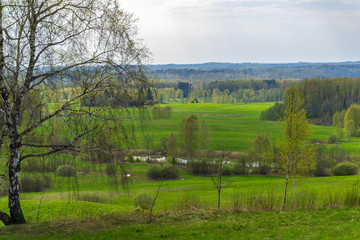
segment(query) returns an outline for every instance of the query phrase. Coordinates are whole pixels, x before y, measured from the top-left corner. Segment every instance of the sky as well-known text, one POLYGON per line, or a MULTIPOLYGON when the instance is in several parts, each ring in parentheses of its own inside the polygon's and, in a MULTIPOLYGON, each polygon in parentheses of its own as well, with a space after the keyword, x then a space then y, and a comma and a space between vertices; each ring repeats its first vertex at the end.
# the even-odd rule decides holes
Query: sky
POLYGON ((121 5, 124 10, 131 12, 138 18, 139 35, 152 53, 152 64, 167 64, 171 63, 182 64, 213 62, 227 62, 240 63, 244 62, 263 63, 312 62, 327 62, 360 61, 360 0, 354 0, 120 0, 121 5))

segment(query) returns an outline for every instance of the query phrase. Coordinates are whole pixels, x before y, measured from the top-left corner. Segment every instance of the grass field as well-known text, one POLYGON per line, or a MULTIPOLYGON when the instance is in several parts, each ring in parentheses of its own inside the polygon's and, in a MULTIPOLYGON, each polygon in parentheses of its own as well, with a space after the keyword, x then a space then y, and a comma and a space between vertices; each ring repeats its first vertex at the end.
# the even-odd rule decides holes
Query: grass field
MULTIPOLYGON (((66 178, 57 176, 53 173, 20 173, 24 175, 39 175, 44 174, 52 179, 53 187, 39 193, 21 193, 22 206, 28 225, 5 227, 0 228, 0 239, 107 239, 111 238, 130 239, 160 239, 164 238, 183 239, 263 239, 267 238, 286 239, 355 239, 359 237, 360 203, 359 176, 329 177, 301 177, 296 180, 296 202, 293 210, 280 211, 284 189, 284 178, 280 176, 227 176, 221 196, 221 211, 217 210, 217 193, 210 177, 194 175, 180 171, 180 179, 163 181, 154 208, 154 218, 148 223, 148 215, 139 208, 134 206, 133 197, 140 193, 147 193, 154 196, 161 182, 147 179, 146 174, 151 165, 145 164, 130 164, 124 165, 130 170, 131 180, 128 191, 122 191, 119 173, 116 178, 109 178, 105 173, 106 164, 76 161, 78 172, 77 177, 66 178)), ((170 132, 178 133, 182 120, 191 114, 198 114, 200 121, 205 119, 211 130, 212 147, 216 148, 218 142, 222 142, 230 151, 241 152, 247 151, 256 135, 260 133, 268 133, 273 143, 282 138, 282 122, 259 121, 260 111, 268 107, 273 103, 261 103, 241 105, 211 104, 180 104, 172 103, 173 114, 171 119, 152 120, 147 123, 144 133, 154 136, 155 144, 160 144, 160 138, 169 136, 170 132)), ((326 142, 329 135, 333 133, 333 128, 324 126, 311 126, 312 136, 310 141, 326 142)), ((352 141, 328 146, 343 149, 351 153, 357 153, 359 139, 354 137, 352 141)), ((7 210, 7 197, 0 198, 0 210, 7 210)), ((288 194, 287 209, 291 208, 292 185, 290 184, 288 194)), ((55 157, 71 160, 71 156, 64 154, 55 157)), ((141 144, 143 134, 139 133, 138 137, 141 144)), ((186 167, 178 166, 182 170, 186 167)))
MULTIPOLYGON (((66 217, 84 219, 115 213, 127 213, 137 211, 132 199, 137 193, 145 192, 153 196, 161 182, 148 180, 145 176, 150 165, 136 164, 130 164, 133 183, 130 185, 129 192, 124 193, 119 186, 119 191, 114 191, 114 186, 108 177, 99 173, 85 174, 87 175, 78 174, 77 178, 69 178, 56 177, 51 173, 47 173, 53 176, 54 187, 42 193, 25 193, 21 195, 23 210, 26 218, 29 222, 48 221, 66 217)), ((280 209, 283 194, 284 178, 275 176, 232 176, 225 179, 225 186, 222 193, 222 209, 234 210, 234 200, 236 196, 239 202, 238 208, 244 210, 255 210, 259 209, 270 210, 280 209), (261 204, 271 204, 271 206, 261 206, 261 204)), ((188 210, 192 208, 208 210, 217 208, 217 193, 210 178, 192 175, 182 172, 179 180, 164 181, 154 208, 156 214, 168 211, 188 210)), ((354 194, 360 194, 358 185, 354 185, 358 180, 358 176, 348 176, 344 177, 329 177, 317 178, 313 177, 299 178, 297 182, 297 202, 296 208, 313 208, 335 206, 347 206, 345 199, 339 199, 338 203, 332 203, 328 196, 345 195, 352 192, 355 186, 357 190, 354 194)), ((0 202, 0 209, 7 209, 7 197, 1 197, 0 202)), ((291 197, 291 184, 288 191, 291 197)), ((288 207, 292 203, 288 198, 288 207)))
POLYGON ((227 212, 208 212, 194 211, 189 213, 176 215, 166 214, 158 217, 154 222, 146 223, 146 217, 141 215, 110 215, 106 217, 95 219, 82 220, 66 219, 23 226, 13 226, 0 229, 0 239, 359 239, 360 235, 360 207, 345 208, 266 212, 241 212, 237 213, 227 212))
MULTIPOLYGON (((260 115, 261 111, 268 108, 275 103, 256 103, 240 105, 206 103, 190 104, 180 104, 172 102, 169 105, 173 108, 172 119, 152 119, 145 127, 144 133, 138 131, 139 148, 142 148, 143 135, 146 134, 153 136, 155 145, 160 147, 160 137, 168 137, 171 132, 178 134, 182 120, 193 114, 197 114, 200 122, 204 119, 209 126, 211 139, 211 146, 214 150, 221 142, 226 148, 226 150, 237 152, 247 152, 252 142, 258 134, 268 133, 273 144, 282 139, 282 122, 260 121, 260 115)), ((328 137, 334 133, 334 128, 330 126, 323 126, 311 125, 311 136, 310 140, 316 142, 327 143, 328 137)), ((336 147, 352 154, 357 154, 360 147, 360 138, 354 136, 351 142, 345 140, 339 144, 333 144, 328 146, 328 148, 336 147)))

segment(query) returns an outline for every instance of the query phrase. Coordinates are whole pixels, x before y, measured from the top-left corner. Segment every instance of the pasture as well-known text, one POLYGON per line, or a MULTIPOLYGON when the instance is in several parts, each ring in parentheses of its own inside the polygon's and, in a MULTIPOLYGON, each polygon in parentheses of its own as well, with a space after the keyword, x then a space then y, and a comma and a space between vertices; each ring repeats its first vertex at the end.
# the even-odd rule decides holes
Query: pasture
MULTIPOLYGON (((180 104, 176 101, 169 104, 161 104, 162 108, 167 105, 171 106, 173 110, 171 119, 152 119, 145 124, 144 131, 137 131, 138 148, 143 148, 143 139, 144 135, 149 135, 153 137, 155 146, 159 147, 161 137, 168 137, 171 132, 175 134, 179 133, 182 120, 193 114, 198 115, 198 121, 200 124, 203 119, 208 125, 210 130, 209 132, 211 145, 211 149, 216 149, 219 144, 223 144, 226 150, 237 152, 247 152, 252 142, 258 134, 268 133, 273 144, 282 139, 282 123, 271 121, 260 121, 260 115, 261 111, 268 108, 275 103, 256 103, 239 105, 225 104, 201 103, 194 104, 190 103, 186 104, 180 104)), ((330 126, 325 126, 311 125, 310 132, 310 141, 317 142, 327 145, 328 149, 335 147, 343 150, 352 154, 356 154, 360 148, 360 139, 357 137, 353 137, 350 142, 346 139, 340 143, 334 144, 327 144, 328 137, 334 133, 334 127, 330 126)), ((149 115, 151 119, 151 111, 149 111, 149 115)))

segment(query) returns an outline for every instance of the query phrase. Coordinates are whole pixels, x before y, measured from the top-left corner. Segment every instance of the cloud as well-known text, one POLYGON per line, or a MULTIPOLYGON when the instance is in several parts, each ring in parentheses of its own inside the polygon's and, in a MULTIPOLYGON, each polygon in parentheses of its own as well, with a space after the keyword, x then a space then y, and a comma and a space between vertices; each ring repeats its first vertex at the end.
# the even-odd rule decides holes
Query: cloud
POLYGON ((357 30, 360 19, 360 1, 354 0, 196 0, 122 0, 123 6, 138 15, 140 19, 140 31, 154 54, 155 62, 193 62, 216 61, 267 61, 272 59, 276 61, 287 60, 304 61, 324 59, 343 59, 346 55, 350 60, 360 55, 360 48, 357 43, 360 39, 360 35, 357 30))

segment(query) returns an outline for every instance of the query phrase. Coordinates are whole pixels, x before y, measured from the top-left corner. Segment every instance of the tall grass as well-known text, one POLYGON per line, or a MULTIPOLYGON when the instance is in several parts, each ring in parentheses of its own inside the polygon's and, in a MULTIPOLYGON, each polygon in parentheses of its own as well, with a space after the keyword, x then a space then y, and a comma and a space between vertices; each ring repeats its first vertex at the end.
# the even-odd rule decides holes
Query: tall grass
MULTIPOLYGON (((326 188, 325 191, 315 190, 303 190, 296 193, 295 202, 293 209, 311 209, 326 208, 341 207, 360 206, 360 190, 359 181, 355 181, 349 186, 341 186, 330 188, 326 188)), ((246 192, 234 191, 231 198, 231 203, 228 208, 235 211, 254 211, 258 210, 263 211, 267 211, 280 210, 282 206, 282 196, 274 193, 273 189, 269 188, 268 190, 261 192, 246 192)), ((287 209, 292 208, 292 199, 288 199, 286 205, 287 209)))

